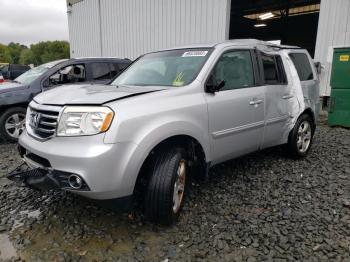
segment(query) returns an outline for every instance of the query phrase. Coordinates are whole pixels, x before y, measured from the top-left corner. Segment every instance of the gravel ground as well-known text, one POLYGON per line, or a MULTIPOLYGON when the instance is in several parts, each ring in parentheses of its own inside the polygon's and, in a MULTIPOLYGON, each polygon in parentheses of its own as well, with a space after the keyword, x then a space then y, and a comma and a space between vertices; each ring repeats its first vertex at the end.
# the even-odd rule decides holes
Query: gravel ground
MULTIPOLYGON (((312 150, 306 159, 297 161, 289 159, 280 148, 273 148, 216 166, 211 170, 209 180, 199 186, 194 185, 179 222, 175 226, 167 227, 154 226, 144 221, 141 213, 119 214, 102 208, 87 200, 60 192, 45 194, 22 188, 18 188, 4 179, 0 179, 0 261, 12 256, 29 261, 145 261, 196 261, 200 260, 219 261, 290 261, 294 260, 325 261, 350 261, 350 130, 339 128, 330 128, 323 125, 318 128, 312 150)), ((0 144, 0 177, 5 175, 7 171, 16 166, 19 162, 14 145, 0 144)))

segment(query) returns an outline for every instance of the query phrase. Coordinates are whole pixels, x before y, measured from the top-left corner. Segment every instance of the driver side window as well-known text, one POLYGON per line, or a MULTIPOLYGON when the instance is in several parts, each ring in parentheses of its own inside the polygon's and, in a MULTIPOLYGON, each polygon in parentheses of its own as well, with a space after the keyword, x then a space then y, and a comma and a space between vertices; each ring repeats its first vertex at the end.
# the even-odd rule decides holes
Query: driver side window
POLYGON ((74 65, 70 65, 62 68, 54 74, 50 76, 50 77, 45 85, 45 87, 50 87, 58 85, 60 85, 74 83, 87 81, 86 80, 85 66, 82 64, 76 64, 74 65))
POLYGON ((235 51, 230 51, 223 54, 218 61, 213 70, 212 73, 213 80, 216 85, 224 81, 224 87, 220 90, 229 90, 242 88, 251 87, 255 85, 253 65, 252 62, 251 54, 249 50, 239 50, 235 51))

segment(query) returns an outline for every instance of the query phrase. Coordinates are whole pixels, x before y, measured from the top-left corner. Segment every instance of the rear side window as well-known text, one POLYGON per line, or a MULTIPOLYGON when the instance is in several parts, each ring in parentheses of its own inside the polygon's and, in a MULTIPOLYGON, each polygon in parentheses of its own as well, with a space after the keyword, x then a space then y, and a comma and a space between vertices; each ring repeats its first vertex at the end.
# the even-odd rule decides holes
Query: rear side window
POLYGON ((291 53, 289 55, 297 71, 300 81, 304 81, 313 80, 314 78, 313 72, 311 67, 310 62, 307 55, 303 53, 291 53))
POLYGON ((269 85, 280 84, 286 84, 287 80, 284 68, 281 57, 278 55, 268 55, 262 54, 261 56, 264 74, 264 79, 265 83, 269 85))
POLYGON ((277 64, 278 74, 280 82, 280 83, 287 84, 287 78, 284 67, 281 56, 277 55, 276 57, 275 55, 276 62, 277 64))
POLYGON ((91 63, 92 75, 93 80, 107 80, 111 79, 110 68, 108 63, 98 62, 96 63, 91 63))
POLYGON ((278 79, 277 69, 275 61, 274 56, 272 56, 262 55, 262 61, 264 73, 264 77, 265 83, 270 84, 276 84, 279 82, 278 79))

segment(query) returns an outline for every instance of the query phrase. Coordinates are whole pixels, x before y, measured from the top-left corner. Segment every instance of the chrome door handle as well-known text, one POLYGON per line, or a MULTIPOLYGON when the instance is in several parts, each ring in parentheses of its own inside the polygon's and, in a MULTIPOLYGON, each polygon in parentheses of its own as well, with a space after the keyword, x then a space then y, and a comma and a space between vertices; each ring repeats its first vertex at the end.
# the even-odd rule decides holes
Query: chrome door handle
POLYGON ((289 99, 294 97, 294 95, 289 94, 287 95, 283 95, 282 98, 285 99, 289 99))
POLYGON ((263 103, 263 100, 253 100, 249 102, 249 105, 257 105, 263 103))

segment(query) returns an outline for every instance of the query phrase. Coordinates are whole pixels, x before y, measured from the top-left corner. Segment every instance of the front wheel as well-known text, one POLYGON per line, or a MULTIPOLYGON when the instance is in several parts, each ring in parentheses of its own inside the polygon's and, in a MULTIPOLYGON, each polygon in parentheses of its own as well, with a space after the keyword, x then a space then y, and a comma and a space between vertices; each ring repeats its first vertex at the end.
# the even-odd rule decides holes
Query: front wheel
POLYGON ((174 148, 169 150, 165 149, 158 151, 153 166, 150 179, 146 193, 145 204, 145 212, 147 219, 153 222, 168 225, 174 223, 177 219, 180 213, 183 204, 186 188, 186 180, 188 180, 187 173, 188 168, 184 149, 174 148))
POLYGON ((21 107, 13 107, 15 108, 10 108, 3 112, 1 116, 0 117, 0 134, 1 138, 9 142, 17 142, 19 137, 23 131, 25 127, 25 123, 26 109, 21 107))
POLYGON ((308 153, 310 151, 313 139, 314 131, 314 125, 312 120, 310 116, 306 114, 300 116, 295 125, 289 136, 288 145, 288 150, 292 157, 296 158, 300 158, 305 157, 308 153))

